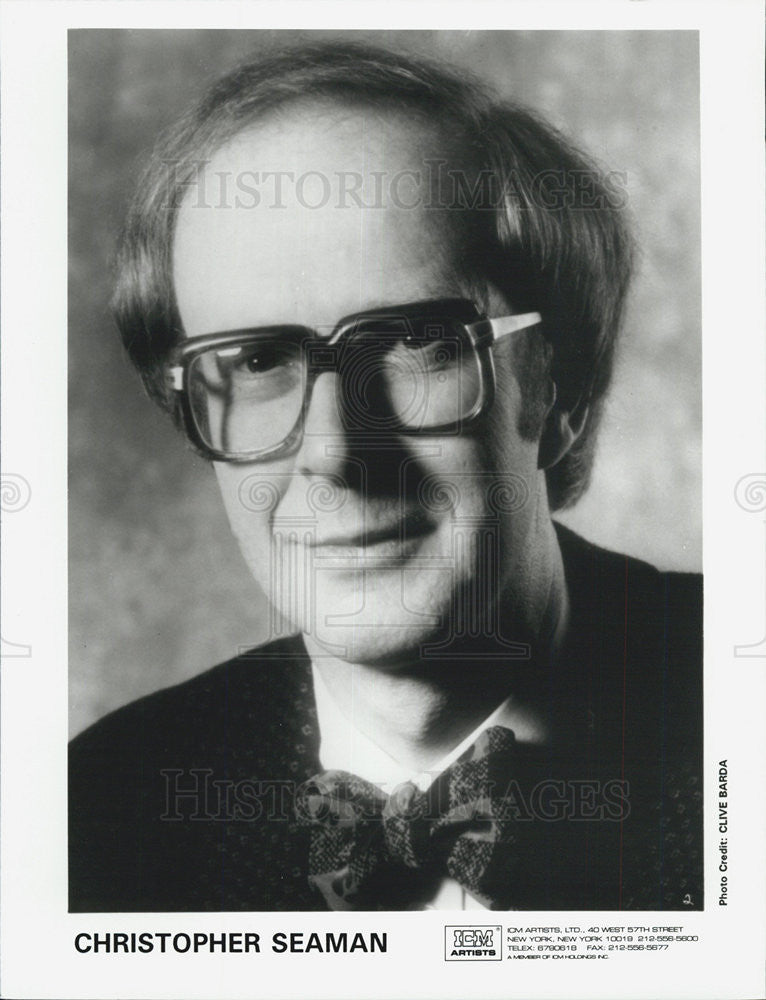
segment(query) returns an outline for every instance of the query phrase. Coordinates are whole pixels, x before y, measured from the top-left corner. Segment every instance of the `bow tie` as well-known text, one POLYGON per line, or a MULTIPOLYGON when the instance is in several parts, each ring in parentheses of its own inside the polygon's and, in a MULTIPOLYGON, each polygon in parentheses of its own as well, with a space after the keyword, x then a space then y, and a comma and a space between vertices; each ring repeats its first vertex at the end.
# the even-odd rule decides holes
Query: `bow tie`
POLYGON ((505 909, 511 905, 514 875, 519 859, 518 826, 504 793, 517 758, 513 731, 497 726, 485 730, 473 745, 424 792, 408 781, 387 797, 377 786, 345 771, 325 771, 305 784, 295 802, 298 822, 310 827, 309 881, 333 910, 404 909, 417 903, 439 879, 448 876, 458 881, 469 893, 490 909, 505 909))

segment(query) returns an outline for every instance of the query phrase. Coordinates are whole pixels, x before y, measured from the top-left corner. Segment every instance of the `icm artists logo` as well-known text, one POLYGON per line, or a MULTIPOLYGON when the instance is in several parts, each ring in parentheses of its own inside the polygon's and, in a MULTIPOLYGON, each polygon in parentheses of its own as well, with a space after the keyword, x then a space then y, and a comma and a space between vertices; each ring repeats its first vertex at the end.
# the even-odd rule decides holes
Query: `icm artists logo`
POLYGON ((445 926, 445 960, 450 961, 501 960, 501 950, 502 944, 501 929, 500 925, 480 925, 478 926, 445 926))

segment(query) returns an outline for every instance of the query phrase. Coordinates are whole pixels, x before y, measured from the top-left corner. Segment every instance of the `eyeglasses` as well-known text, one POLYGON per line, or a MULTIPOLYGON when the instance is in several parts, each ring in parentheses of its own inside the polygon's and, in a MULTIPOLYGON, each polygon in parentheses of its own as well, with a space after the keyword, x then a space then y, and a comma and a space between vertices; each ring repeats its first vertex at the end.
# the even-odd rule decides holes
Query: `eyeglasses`
POLYGON ((168 384, 175 392, 186 432, 197 449, 208 459, 232 462, 257 462, 288 455, 300 446, 312 392, 319 374, 336 372, 339 409, 345 433, 362 435, 458 433, 490 408, 495 393, 495 372, 490 346, 499 339, 542 322, 539 312, 489 319, 482 315, 473 302, 463 299, 444 299, 405 304, 346 316, 327 338, 304 326, 286 325, 234 330, 189 338, 175 348, 165 372, 168 384))

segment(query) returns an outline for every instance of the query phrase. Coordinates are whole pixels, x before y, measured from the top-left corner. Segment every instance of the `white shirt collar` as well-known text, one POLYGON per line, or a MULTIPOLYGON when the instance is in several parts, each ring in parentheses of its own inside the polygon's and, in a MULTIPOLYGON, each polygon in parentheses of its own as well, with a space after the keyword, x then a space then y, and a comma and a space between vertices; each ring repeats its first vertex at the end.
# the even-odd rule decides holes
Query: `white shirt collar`
POLYGON ((473 743, 484 730, 495 725, 511 728, 511 699, 506 699, 484 720, 456 746, 427 771, 415 772, 401 764, 359 730, 343 713, 330 693, 315 665, 312 665, 315 696, 320 736, 319 759, 324 770, 342 770, 350 772, 378 786, 387 794, 391 794, 395 788, 406 782, 412 782, 422 792, 473 743))

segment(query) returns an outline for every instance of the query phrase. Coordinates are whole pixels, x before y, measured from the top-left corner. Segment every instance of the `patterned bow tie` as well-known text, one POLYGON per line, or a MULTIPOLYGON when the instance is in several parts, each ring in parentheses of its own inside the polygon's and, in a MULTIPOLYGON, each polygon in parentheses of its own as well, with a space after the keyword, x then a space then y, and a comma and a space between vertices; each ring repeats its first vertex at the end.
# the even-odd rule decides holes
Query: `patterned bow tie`
POLYGON ((411 782, 400 786, 388 797, 376 786, 345 771, 325 771, 309 781, 295 801, 298 822, 311 827, 309 882, 320 891, 332 910, 403 909, 414 904, 425 887, 448 875, 457 881, 473 896, 490 909, 507 909, 511 904, 513 880, 518 861, 518 828, 504 795, 517 755, 513 731, 497 726, 485 730, 469 750, 422 793, 411 782))

